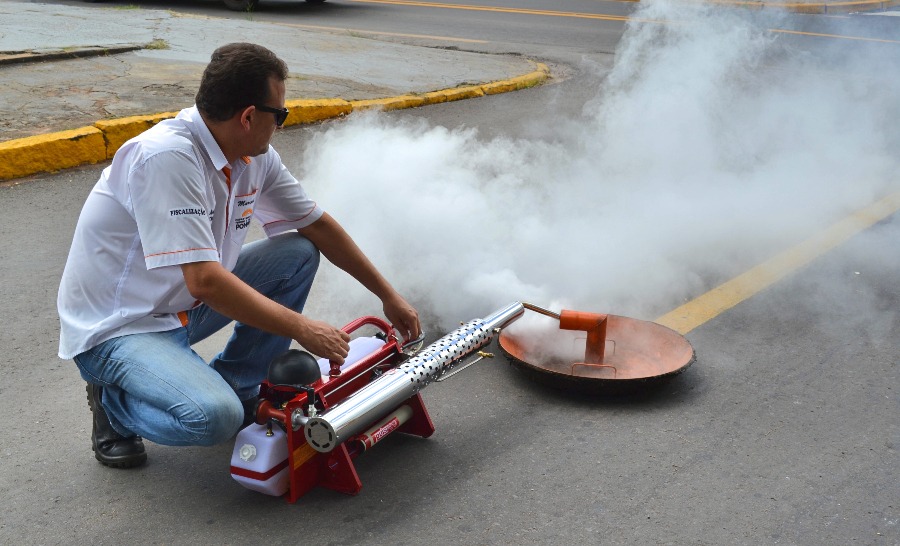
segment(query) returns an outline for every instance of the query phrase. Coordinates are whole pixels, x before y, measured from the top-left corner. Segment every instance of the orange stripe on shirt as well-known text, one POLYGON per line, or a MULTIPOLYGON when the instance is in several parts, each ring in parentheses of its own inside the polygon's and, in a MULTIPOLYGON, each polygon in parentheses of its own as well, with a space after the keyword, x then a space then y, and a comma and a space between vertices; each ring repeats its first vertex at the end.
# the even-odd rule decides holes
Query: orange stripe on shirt
POLYGON ((208 250, 217 251, 217 249, 204 247, 205 248, 192 248, 180 250, 156 253, 144 256, 146 260, 146 258, 158 256, 183 252, 197 251, 204 250, 208 250))
POLYGON ((308 217, 311 213, 315 211, 315 203, 313 208, 310 212, 303 216, 299 218, 287 220, 278 220, 270 222, 264 225, 264 228, 278 223, 288 222, 288 223, 300 221, 308 217))

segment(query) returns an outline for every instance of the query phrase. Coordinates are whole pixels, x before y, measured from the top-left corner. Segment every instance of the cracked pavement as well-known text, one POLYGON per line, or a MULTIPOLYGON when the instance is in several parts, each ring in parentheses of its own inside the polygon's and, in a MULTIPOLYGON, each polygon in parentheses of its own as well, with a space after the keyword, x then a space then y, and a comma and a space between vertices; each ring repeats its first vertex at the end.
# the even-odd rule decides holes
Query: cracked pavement
POLYGON ((287 62, 292 72, 286 86, 288 99, 342 98, 347 100, 374 99, 450 88, 474 82, 487 82, 512 78, 533 70, 533 65, 523 58, 415 46, 256 21, 179 15, 164 11, 114 7, 79 7, 23 2, 1 2, 0 11, 0 95, 0 142, 90 125, 99 120, 174 111, 190 106, 211 51, 227 42, 250 41, 269 47, 287 62), (150 48, 114 54, 96 54, 111 47, 131 47, 137 44, 152 44, 150 48), (12 56, 25 56, 27 62, 1 62, 12 56), (92 56, 65 58, 79 52, 90 52, 92 56))

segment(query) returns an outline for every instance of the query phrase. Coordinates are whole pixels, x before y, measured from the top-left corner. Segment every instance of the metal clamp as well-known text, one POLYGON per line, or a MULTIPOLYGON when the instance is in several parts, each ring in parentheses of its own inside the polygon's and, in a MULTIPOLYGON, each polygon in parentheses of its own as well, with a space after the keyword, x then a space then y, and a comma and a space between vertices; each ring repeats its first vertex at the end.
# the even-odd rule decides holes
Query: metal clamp
POLYGON ((424 343, 425 338, 425 334, 423 331, 417 338, 410 340, 406 342, 401 345, 401 352, 407 355, 412 356, 416 354, 422 347, 424 343))

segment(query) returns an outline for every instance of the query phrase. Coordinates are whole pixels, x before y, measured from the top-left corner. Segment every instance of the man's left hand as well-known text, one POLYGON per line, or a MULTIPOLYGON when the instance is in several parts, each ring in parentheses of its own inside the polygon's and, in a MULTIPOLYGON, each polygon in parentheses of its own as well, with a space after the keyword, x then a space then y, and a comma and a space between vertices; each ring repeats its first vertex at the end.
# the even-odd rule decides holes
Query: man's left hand
POLYGON ((418 338, 421 333, 421 328, 417 311, 403 298, 396 294, 394 297, 383 301, 384 307, 383 308, 385 316, 398 331, 405 341, 407 341, 418 338))

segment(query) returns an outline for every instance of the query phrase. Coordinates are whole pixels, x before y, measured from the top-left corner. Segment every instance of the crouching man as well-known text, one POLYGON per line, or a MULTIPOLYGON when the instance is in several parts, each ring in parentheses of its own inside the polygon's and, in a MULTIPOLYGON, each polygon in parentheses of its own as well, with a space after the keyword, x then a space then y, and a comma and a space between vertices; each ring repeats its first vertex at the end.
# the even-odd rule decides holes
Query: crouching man
POLYGON ((88 401, 93 414, 92 447, 99 462, 112 467, 134 467, 147 460, 142 438, 164 445, 211 445, 231 439, 245 421, 272 358, 287 350, 293 339, 314 354, 341 363, 348 354, 350 337, 339 329, 301 314, 322 254, 381 299, 384 313, 406 339, 420 335, 418 313, 380 274, 340 225, 314 202, 287 170, 269 140, 286 119, 285 96, 286 64, 267 48, 240 42, 217 48, 204 72, 195 105, 124 144, 88 196, 80 215, 60 286, 58 304, 61 327, 59 357, 74 360, 87 383, 88 401), (207 363, 190 346, 233 322, 237 323, 223 351, 207 363), (262 224, 268 238, 244 245, 248 223, 253 217, 262 224))

